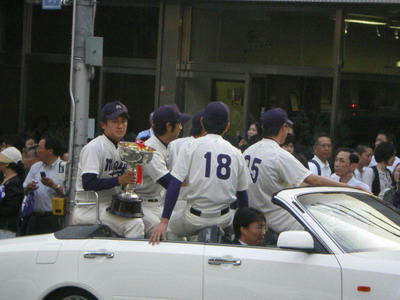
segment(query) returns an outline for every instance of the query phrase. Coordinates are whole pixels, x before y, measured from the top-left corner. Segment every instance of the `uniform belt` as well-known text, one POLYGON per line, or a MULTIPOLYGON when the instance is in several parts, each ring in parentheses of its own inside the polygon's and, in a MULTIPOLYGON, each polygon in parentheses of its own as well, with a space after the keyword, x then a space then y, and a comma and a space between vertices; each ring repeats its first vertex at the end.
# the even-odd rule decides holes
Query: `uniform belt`
POLYGON ((159 202, 159 199, 143 199, 144 202, 154 203, 159 202))
POLYGON ((51 216, 53 215, 52 211, 36 211, 38 212, 34 212, 33 211, 32 216, 41 217, 47 216, 51 216))
POLYGON ((200 216, 207 217, 213 217, 222 216, 228 213, 230 209, 231 208, 227 207, 223 209, 218 212, 214 213, 210 213, 206 212, 206 213, 192 207, 190 209, 190 213, 191 213, 197 216, 202 217, 200 216))

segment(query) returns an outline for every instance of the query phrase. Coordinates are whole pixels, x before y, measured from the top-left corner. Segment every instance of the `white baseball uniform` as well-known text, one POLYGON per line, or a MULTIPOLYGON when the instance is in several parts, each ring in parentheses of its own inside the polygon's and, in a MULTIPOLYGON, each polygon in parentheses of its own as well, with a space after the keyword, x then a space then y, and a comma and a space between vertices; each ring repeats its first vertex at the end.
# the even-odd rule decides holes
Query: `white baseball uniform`
MULTIPOLYGON (((120 175, 125 171, 127 164, 121 160, 118 150, 115 144, 109 139, 105 135, 101 135, 89 142, 82 150, 80 154, 80 159, 78 169, 76 188, 76 195, 75 200, 78 202, 93 202, 95 198, 94 194, 89 191, 84 191, 82 183, 82 175, 88 173, 95 174, 100 178, 112 178, 120 175)), ((142 218, 127 218, 118 216, 105 211, 111 205, 112 195, 122 193, 121 186, 117 186, 110 189, 97 191, 100 205, 100 218, 101 222, 107 225, 118 234, 126 237, 135 238, 142 238, 144 235, 144 226, 142 218)), ((74 206, 72 214, 72 224, 94 224, 96 221, 96 206, 74 206)))
MULTIPOLYGON (((167 166, 171 172, 173 168, 179 159, 179 153, 182 148, 184 148, 186 143, 189 143, 195 139, 193 136, 188 136, 190 137, 185 137, 177 139, 169 143, 167 148, 168 154, 168 161, 167 166)), ((176 213, 180 210, 184 208, 186 205, 186 201, 185 197, 186 189, 187 182, 185 181, 182 185, 180 191, 177 202, 174 209, 174 213, 176 213)))
POLYGON ((237 149, 219 135, 213 134, 207 134, 207 135, 186 143, 179 153, 179 159, 174 166, 171 174, 181 182, 187 181, 187 185, 185 195, 187 202, 185 209, 178 213, 172 215, 169 224, 169 230, 174 234, 180 236, 184 236, 196 234, 200 230, 208 226, 214 225, 218 225, 225 228, 230 226, 233 218, 233 212, 229 208, 230 204, 236 200, 236 195, 237 191, 246 191, 248 186, 249 175, 244 158, 238 149, 237 149))
POLYGON ((151 136, 144 144, 156 150, 153 154, 152 160, 143 166, 143 183, 136 186, 135 191, 143 201, 142 206, 144 215, 143 219, 145 226, 145 235, 148 236, 151 232, 154 226, 156 226, 160 221, 162 210, 162 200, 166 190, 156 181, 169 173, 167 165, 167 146, 155 135, 151 136))
POLYGON ((249 206, 257 209, 264 213, 268 226, 275 231, 279 233, 285 230, 292 230, 301 229, 302 227, 287 211, 272 203, 271 200, 273 194, 285 188, 295 187, 300 185, 312 173, 301 164, 292 154, 281 148, 277 142, 271 139, 265 138, 251 146, 243 153, 244 157, 248 163, 251 177, 251 182, 248 189, 249 206))

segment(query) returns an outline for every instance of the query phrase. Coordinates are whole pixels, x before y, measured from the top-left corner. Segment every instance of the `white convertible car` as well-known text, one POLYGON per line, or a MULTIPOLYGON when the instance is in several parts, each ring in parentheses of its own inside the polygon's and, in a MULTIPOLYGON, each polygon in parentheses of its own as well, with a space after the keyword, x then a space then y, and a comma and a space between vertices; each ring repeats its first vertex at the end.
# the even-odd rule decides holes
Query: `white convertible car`
POLYGON ((164 242, 156 246, 149 245, 147 241, 118 238, 104 226, 96 225, 68 227, 54 234, 9 239, 0 241, 0 298, 8 300, 39 299, 202 299, 400 299, 400 214, 373 196, 351 189, 321 187, 283 190, 275 196, 274 203, 288 210, 304 227, 305 231, 289 231, 280 233, 277 244, 266 247, 250 247, 219 243, 209 238, 202 242, 164 242))

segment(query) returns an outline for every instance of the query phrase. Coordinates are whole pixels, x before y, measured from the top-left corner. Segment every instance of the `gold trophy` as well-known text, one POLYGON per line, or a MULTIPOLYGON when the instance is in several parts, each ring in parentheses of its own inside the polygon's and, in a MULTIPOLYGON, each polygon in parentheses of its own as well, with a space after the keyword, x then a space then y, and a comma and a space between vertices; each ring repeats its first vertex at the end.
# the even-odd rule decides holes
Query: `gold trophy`
POLYGON ((128 164, 128 170, 136 172, 136 183, 126 185, 124 193, 113 195, 111 206, 107 208, 108 212, 122 217, 133 218, 143 218, 143 212, 141 207, 142 199, 134 192, 136 185, 142 183, 142 176, 141 167, 138 167, 151 161, 154 151, 152 148, 133 142, 119 142, 118 149, 122 160, 128 164))

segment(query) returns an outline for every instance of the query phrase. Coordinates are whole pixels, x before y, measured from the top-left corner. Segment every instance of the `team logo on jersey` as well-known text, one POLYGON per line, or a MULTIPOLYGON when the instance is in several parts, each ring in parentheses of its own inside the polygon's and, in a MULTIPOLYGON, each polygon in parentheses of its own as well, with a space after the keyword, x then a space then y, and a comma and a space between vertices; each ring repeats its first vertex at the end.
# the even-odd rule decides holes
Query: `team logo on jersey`
POLYGON ((125 171, 127 167, 127 163, 126 162, 114 161, 111 159, 106 159, 106 165, 104 171, 109 173, 110 176, 113 176, 118 175, 116 176, 122 175, 125 171))

